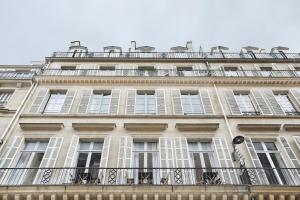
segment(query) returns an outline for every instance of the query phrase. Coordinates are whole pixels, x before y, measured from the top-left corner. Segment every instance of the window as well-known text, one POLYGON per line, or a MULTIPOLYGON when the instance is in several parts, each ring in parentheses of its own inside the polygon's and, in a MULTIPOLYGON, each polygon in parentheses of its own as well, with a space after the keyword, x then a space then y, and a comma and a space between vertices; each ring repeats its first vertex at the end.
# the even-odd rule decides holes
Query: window
POLYGON ((200 97, 197 91, 193 92, 181 92, 181 98, 183 110, 185 115, 194 114, 204 114, 204 110, 201 103, 200 98, 200 97))
POLYGON ((235 76, 233 77, 239 76, 238 71, 238 67, 224 67, 224 72, 225 76, 235 76))
POLYGON ((193 76, 194 74, 193 68, 191 67, 177 67, 177 72, 179 76, 193 76))
POLYGON ((262 77, 263 76, 264 77, 268 77, 272 75, 272 67, 260 67, 262 77))
POLYGON ((76 71, 76 66, 61 66, 61 75, 75 75, 76 72, 78 73, 79 71, 78 70, 76 71))
POLYGON ((134 156, 133 163, 134 168, 140 168, 135 170, 134 171, 134 182, 137 184, 158 184, 159 182, 159 177, 158 179, 159 172, 152 168, 157 168, 158 166, 158 150, 157 143, 155 142, 134 142, 133 155, 134 156))
POLYGON ((259 159, 263 168, 264 168, 264 172, 270 184, 287 184, 291 182, 292 180, 288 171, 281 168, 286 168, 285 162, 283 160, 274 142, 253 142, 254 147, 257 153, 259 159))
POLYGON ((9 180, 9 184, 32 184, 34 181, 38 171, 38 169, 40 165, 47 147, 48 142, 26 142, 24 150, 21 153, 21 155, 16 165, 16 168, 36 168, 34 169, 29 169, 23 170, 17 169, 13 170, 10 176, 9 180))
POLYGON ((255 109, 255 108, 252 102, 249 94, 245 93, 236 93, 234 94, 235 98, 235 99, 237 103, 242 114, 249 115, 255 114, 258 112, 255 109))
POLYGON ((189 152, 191 160, 192 167, 195 168, 194 173, 194 178, 196 183, 208 182, 217 176, 217 172, 213 169, 215 166, 213 151, 211 142, 189 142, 188 144, 189 148, 189 152))
POLYGON ((155 114, 156 112, 156 98, 155 91, 137 91, 136 100, 135 113, 138 114, 155 114))
POLYGON ((93 94, 92 94, 89 106, 88 113, 103 114, 107 114, 109 111, 110 102, 111 96, 111 92, 109 91, 93 91, 93 94))
POLYGON ((58 91, 54 92, 51 92, 46 106, 44 110, 44 113, 60 113, 61 110, 65 100, 66 92, 64 91, 58 91))
POLYGON ((296 76, 300 76, 300 67, 294 67, 295 73, 296 76))
POLYGON ((78 152, 77 167, 75 181, 77 183, 91 183, 97 181, 98 177, 101 158, 102 154, 103 144, 102 142, 90 142, 80 141, 80 147, 78 152))
POLYGON ((278 94, 274 94, 276 100, 286 114, 296 114, 296 112, 297 112, 290 99, 288 95, 289 94, 280 93, 276 93, 278 94))
POLYGON ((12 92, 2 91, 0 91, 0 107, 4 107, 8 102, 12 95, 12 92))
POLYGON ((154 66, 140 66, 138 67, 139 73, 139 75, 146 76, 155 76, 157 75, 157 71, 155 70, 154 66))
POLYGON ((101 73, 102 75, 107 76, 111 76, 115 75, 115 67, 113 66, 102 66, 100 67, 101 73))

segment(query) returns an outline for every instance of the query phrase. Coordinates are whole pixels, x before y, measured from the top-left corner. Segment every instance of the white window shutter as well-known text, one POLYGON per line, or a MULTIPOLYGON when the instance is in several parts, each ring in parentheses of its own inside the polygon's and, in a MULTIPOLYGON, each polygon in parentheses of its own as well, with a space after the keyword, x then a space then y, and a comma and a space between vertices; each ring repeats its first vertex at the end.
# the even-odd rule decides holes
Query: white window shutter
POLYGON ((296 89, 291 89, 290 92, 296 101, 298 105, 298 109, 300 105, 300 90, 296 89))
POLYGON ((80 102, 77 113, 83 114, 87 113, 89 102, 92 94, 92 90, 88 89, 82 92, 84 93, 82 94, 80 102))
POLYGON ((287 140, 284 136, 279 136, 277 139, 278 143, 279 143, 289 159, 290 159, 290 163, 292 168, 300 168, 300 163, 297 158, 294 152, 290 146, 287 140))
MULTIPOLYGON (((38 171, 36 177, 34 181, 35 184, 47 184, 51 183, 51 178, 53 171, 52 173, 51 168, 54 168, 60 151, 63 142, 63 138, 61 137, 51 137, 49 141, 44 155, 40 165, 39 168, 50 168, 48 169, 42 169, 38 171), (48 175, 44 177, 44 174, 46 174, 48 175)), ((54 173, 54 174, 58 175, 55 170, 54 173)), ((54 177, 52 178, 56 179, 59 177, 54 177)))
POLYGON ((194 73, 195 76, 200 76, 201 72, 201 65, 193 65, 193 68, 192 66, 194 73))
POLYGON ((235 171, 233 170, 235 169, 223 169, 226 168, 232 168, 234 167, 233 162, 231 156, 231 154, 226 141, 225 138, 221 137, 214 137, 213 140, 214 147, 218 162, 219 162, 219 166, 221 169, 221 171, 219 172, 222 176, 222 179, 224 183, 234 184, 238 184, 238 179, 235 171))
POLYGON ((199 91, 199 92, 202 104, 204 109, 204 113, 208 115, 212 115, 214 114, 213 107, 212 105, 210 96, 208 90, 204 89, 200 90, 199 91))
POLYGON ((293 138, 297 146, 299 151, 300 151, 300 136, 293 136, 293 138))
POLYGON ((166 110, 165 95, 165 91, 162 89, 158 89, 155 91, 156 97, 156 107, 157 111, 156 114, 159 115, 164 115, 166 114, 166 110))
MULTIPOLYGON (((72 168, 76 167, 77 157, 78 153, 77 153, 79 146, 79 138, 77 135, 73 135, 70 142, 69 147, 66 158, 64 164, 64 168, 72 168)), ((64 169, 62 173, 62 183, 70 183, 75 177, 75 169, 64 169)))
POLYGON ((224 92, 227 102, 230 108, 232 114, 235 115, 241 115, 241 112, 239 106, 236 101, 234 94, 232 90, 228 90, 224 92))
POLYGON ((259 169, 255 170, 255 178, 257 181, 257 183, 252 183, 255 184, 268 184, 268 180, 265 173, 264 172, 262 168, 262 166, 257 154, 257 153, 252 142, 251 138, 246 136, 245 139, 246 146, 254 168, 258 168, 259 169))
POLYGON ((123 74, 123 66, 122 65, 118 65, 115 67, 116 71, 116 76, 122 76, 123 74))
POLYGON ((271 115, 273 114, 267 103, 264 98, 260 92, 261 91, 255 90, 251 90, 251 92, 256 102, 256 103, 258 106, 262 115, 271 115))
POLYGON ((166 168, 168 169, 163 169, 160 171, 161 175, 161 179, 162 178, 166 179, 168 183, 173 183, 173 174, 170 173, 174 170, 171 169, 175 167, 174 162, 173 149, 172 138, 168 137, 160 137, 159 140, 159 148, 160 166, 162 168, 166 168))
POLYGON ((69 113, 73 102, 74 98, 76 94, 76 90, 72 89, 71 89, 67 91, 64 103, 61 109, 61 112, 59 113, 63 113, 65 114, 69 113))
POLYGON ((183 115, 183 110, 181 100, 181 95, 180 90, 176 89, 174 89, 171 91, 172 97, 173 109, 173 113, 176 115, 183 115))
POLYGON ((10 167, 11 164, 15 157, 17 153, 20 149, 23 143, 24 143, 24 139, 23 137, 15 136, 10 139, 6 145, 5 143, 5 147, 1 154, 0 161, 0 168, 6 168, 10 167))
POLYGON ((47 93, 48 95, 48 90, 46 89, 40 89, 35 99, 32 104, 30 109, 29 112, 30 113, 34 114, 35 113, 42 113, 43 109, 42 106, 44 101, 45 103, 46 99, 47 95, 48 97, 47 93))
POLYGON ((128 90, 127 94, 127 98, 126 113, 127 115, 131 115, 135 114, 135 107, 136 95, 136 91, 135 89, 132 89, 128 90))
POLYGON ((100 164, 100 168, 99 172, 98 177, 101 183, 104 184, 106 179, 106 169, 104 169, 108 167, 108 161, 110 149, 111 140, 111 136, 106 136, 104 140, 102 152, 100 164))
MULTIPOLYGON (((129 136, 122 136, 120 139, 118 156, 118 160, 117 167, 120 168, 131 168, 132 166, 132 157, 133 157, 132 153, 133 145, 133 138, 129 136)), ((119 184, 123 184, 127 182, 127 178, 133 178, 133 171, 130 169, 120 169, 117 174, 118 178, 117 179, 119 184)))
MULTIPOLYGON (((20 150, 24 143, 24 139, 23 137, 15 136, 17 137, 12 137, 5 146, 5 147, 1 153, 0 160, 0 168, 7 168, 11 167, 11 164, 12 162, 15 158, 17 154, 20 150)), ((5 174, 11 173, 8 171, 0 170, 0 184, 6 184, 7 178, 7 177, 5 174)))
POLYGON ((192 182, 192 176, 191 171, 186 168, 191 168, 188 145, 187 140, 185 137, 175 137, 177 138, 173 138, 173 143, 175 158, 175 164, 176 168, 183 168, 182 172, 182 179, 183 177, 182 183, 187 184, 189 183, 190 185, 192 182))
POLYGON ((112 115, 116 115, 118 114, 119 106, 120 92, 121 91, 117 89, 113 89, 111 92, 110 106, 109 110, 109 114, 112 115))
POLYGON ((280 106, 275 98, 273 93, 272 90, 265 90, 264 93, 264 95, 268 101, 270 106, 271 106, 272 109, 274 114, 277 115, 285 115, 285 113, 282 109, 281 106, 280 106))

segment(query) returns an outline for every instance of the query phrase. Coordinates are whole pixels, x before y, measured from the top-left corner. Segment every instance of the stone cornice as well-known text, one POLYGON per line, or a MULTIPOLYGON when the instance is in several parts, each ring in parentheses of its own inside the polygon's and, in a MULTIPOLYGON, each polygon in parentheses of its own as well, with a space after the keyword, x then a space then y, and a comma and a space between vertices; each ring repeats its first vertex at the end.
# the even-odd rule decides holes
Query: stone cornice
POLYGON ((143 84, 147 85, 152 84, 167 84, 171 85, 178 84, 182 85, 213 84, 262 84, 266 85, 271 84, 285 84, 285 85, 289 84, 291 85, 300 84, 300 78, 289 78, 280 77, 268 78, 242 77, 116 77, 118 76, 110 77, 102 77, 80 76, 37 76, 36 81, 40 84, 119 84, 123 85, 130 84, 143 84))

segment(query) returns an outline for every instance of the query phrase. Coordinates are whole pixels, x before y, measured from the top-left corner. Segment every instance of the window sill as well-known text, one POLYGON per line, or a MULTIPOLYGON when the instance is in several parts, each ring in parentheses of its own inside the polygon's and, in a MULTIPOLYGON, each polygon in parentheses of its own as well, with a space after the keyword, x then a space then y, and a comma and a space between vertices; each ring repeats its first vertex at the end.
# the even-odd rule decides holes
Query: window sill
POLYGON ((64 124, 62 123, 19 123, 20 126, 22 130, 29 131, 56 131, 61 130, 64 126, 64 124))
POLYGON ((219 127, 219 123, 176 123, 175 128, 176 128, 180 131, 216 131, 219 127))
POLYGON ((162 131, 167 129, 168 128, 168 124, 166 123, 124 123, 124 128, 129 131, 162 131))
POLYGON ((279 131, 281 127, 281 124, 237 124, 237 128, 241 131, 279 131))
POLYGON ((74 130, 79 131, 112 131, 116 126, 116 124, 114 123, 72 123, 72 126, 74 130))

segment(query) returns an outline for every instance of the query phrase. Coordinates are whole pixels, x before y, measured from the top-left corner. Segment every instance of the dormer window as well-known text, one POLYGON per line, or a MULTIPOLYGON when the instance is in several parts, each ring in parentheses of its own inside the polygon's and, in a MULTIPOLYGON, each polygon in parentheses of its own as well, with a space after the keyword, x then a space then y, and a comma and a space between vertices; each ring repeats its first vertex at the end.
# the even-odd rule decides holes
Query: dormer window
POLYGON ((177 67, 177 72, 179 76, 193 76, 194 74, 193 68, 191 67, 177 67))
POLYGON ((76 66, 61 66, 61 70, 76 70, 76 66))
POLYGON ((156 71, 154 66, 140 66, 138 67, 139 73, 139 75, 144 76, 155 76, 157 75, 157 71, 156 71))
POLYGON ((226 66, 228 67, 224 67, 224 72, 225 76, 234 76, 234 77, 238 76, 238 67, 234 66, 226 66))
POLYGON ((272 75, 272 67, 260 67, 261 72, 262 76, 267 77, 268 77, 272 75))

